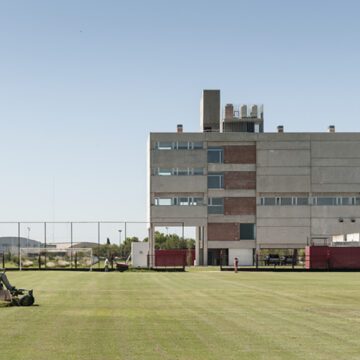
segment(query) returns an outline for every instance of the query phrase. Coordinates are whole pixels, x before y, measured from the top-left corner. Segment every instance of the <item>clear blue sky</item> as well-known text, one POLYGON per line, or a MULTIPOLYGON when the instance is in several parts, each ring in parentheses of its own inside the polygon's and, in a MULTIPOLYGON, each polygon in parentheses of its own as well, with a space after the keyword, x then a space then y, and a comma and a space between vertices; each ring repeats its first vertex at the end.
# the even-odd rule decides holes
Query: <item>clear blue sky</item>
POLYGON ((283 124, 286 131, 326 131, 328 124, 335 124, 337 131, 360 131, 359 85, 360 43, 359 1, 193 1, 28 0, 0 0, 0 149, 1 159, 0 220, 89 220, 114 219, 143 220, 146 216, 146 140, 149 132, 175 131, 177 123, 183 123, 185 131, 199 131, 199 102, 203 88, 222 89, 222 103, 265 103, 265 131, 274 131, 277 124, 283 124))

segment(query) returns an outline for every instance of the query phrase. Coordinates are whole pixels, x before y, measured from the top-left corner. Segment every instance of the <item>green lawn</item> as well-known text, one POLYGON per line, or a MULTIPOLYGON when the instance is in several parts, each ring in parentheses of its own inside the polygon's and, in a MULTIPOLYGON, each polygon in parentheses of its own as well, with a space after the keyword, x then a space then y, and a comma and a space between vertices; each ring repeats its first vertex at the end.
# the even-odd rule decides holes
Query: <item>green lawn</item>
POLYGON ((126 273, 26 272, 8 272, 9 280, 18 287, 33 287, 38 306, 27 308, 0 308, 0 359, 16 360, 97 359, 217 359, 360 359, 360 273, 290 273, 220 272, 194 271, 183 273, 130 272, 126 273))

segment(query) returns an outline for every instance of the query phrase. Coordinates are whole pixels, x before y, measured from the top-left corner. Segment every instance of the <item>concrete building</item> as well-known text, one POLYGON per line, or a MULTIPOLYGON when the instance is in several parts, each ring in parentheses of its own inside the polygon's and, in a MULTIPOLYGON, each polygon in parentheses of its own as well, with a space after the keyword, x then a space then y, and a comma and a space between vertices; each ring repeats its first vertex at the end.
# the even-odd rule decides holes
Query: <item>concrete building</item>
POLYGON ((182 131, 182 125, 178 126, 178 131, 173 133, 150 133, 148 144, 148 220, 151 225, 149 231, 150 261, 154 252, 153 234, 155 226, 167 226, 182 223, 186 226, 195 226, 197 230, 196 249, 196 265, 214 265, 219 263, 221 255, 230 265, 237 256, 241 265, 252 265, 256 250, 281 248, 288 249, 304 248, 307 244, 328 241, 333 235, 359 233, 360 213, 360 133, 336 133, 333 125, 325 133, 286 133, 281 125, 275 133, 264 133, 264 114, 262 106, 252 106, 228 104, 220 111, 220 90, 204 90, 201 102, 201 133, 187 133, 182 131))

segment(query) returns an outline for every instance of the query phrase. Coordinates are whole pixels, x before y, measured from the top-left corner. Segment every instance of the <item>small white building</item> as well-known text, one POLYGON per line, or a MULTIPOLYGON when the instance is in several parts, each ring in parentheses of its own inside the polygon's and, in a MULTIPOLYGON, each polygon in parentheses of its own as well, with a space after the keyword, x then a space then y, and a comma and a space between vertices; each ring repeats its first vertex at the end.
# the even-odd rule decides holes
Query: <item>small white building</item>
POLYGON ((131 254, 132 266, 135 268, 147 268, 148 266, 148 256, 149 246, 148 242, 132 242, 131 245, 131 254))

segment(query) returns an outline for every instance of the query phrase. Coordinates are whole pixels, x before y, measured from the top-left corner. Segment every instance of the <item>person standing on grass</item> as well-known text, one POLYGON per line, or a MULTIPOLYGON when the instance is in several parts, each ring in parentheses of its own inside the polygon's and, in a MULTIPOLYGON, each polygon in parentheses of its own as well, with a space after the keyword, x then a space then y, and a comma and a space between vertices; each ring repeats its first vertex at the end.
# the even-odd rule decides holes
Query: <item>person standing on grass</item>
POLYGON ((105 260, 105 272, 108 272, 109 268, 109 261, 107 257, 105 260))
POLYGON ((238 271, 238 259, 236 256, 234 259, 234 272, 237 273, 238 271))

